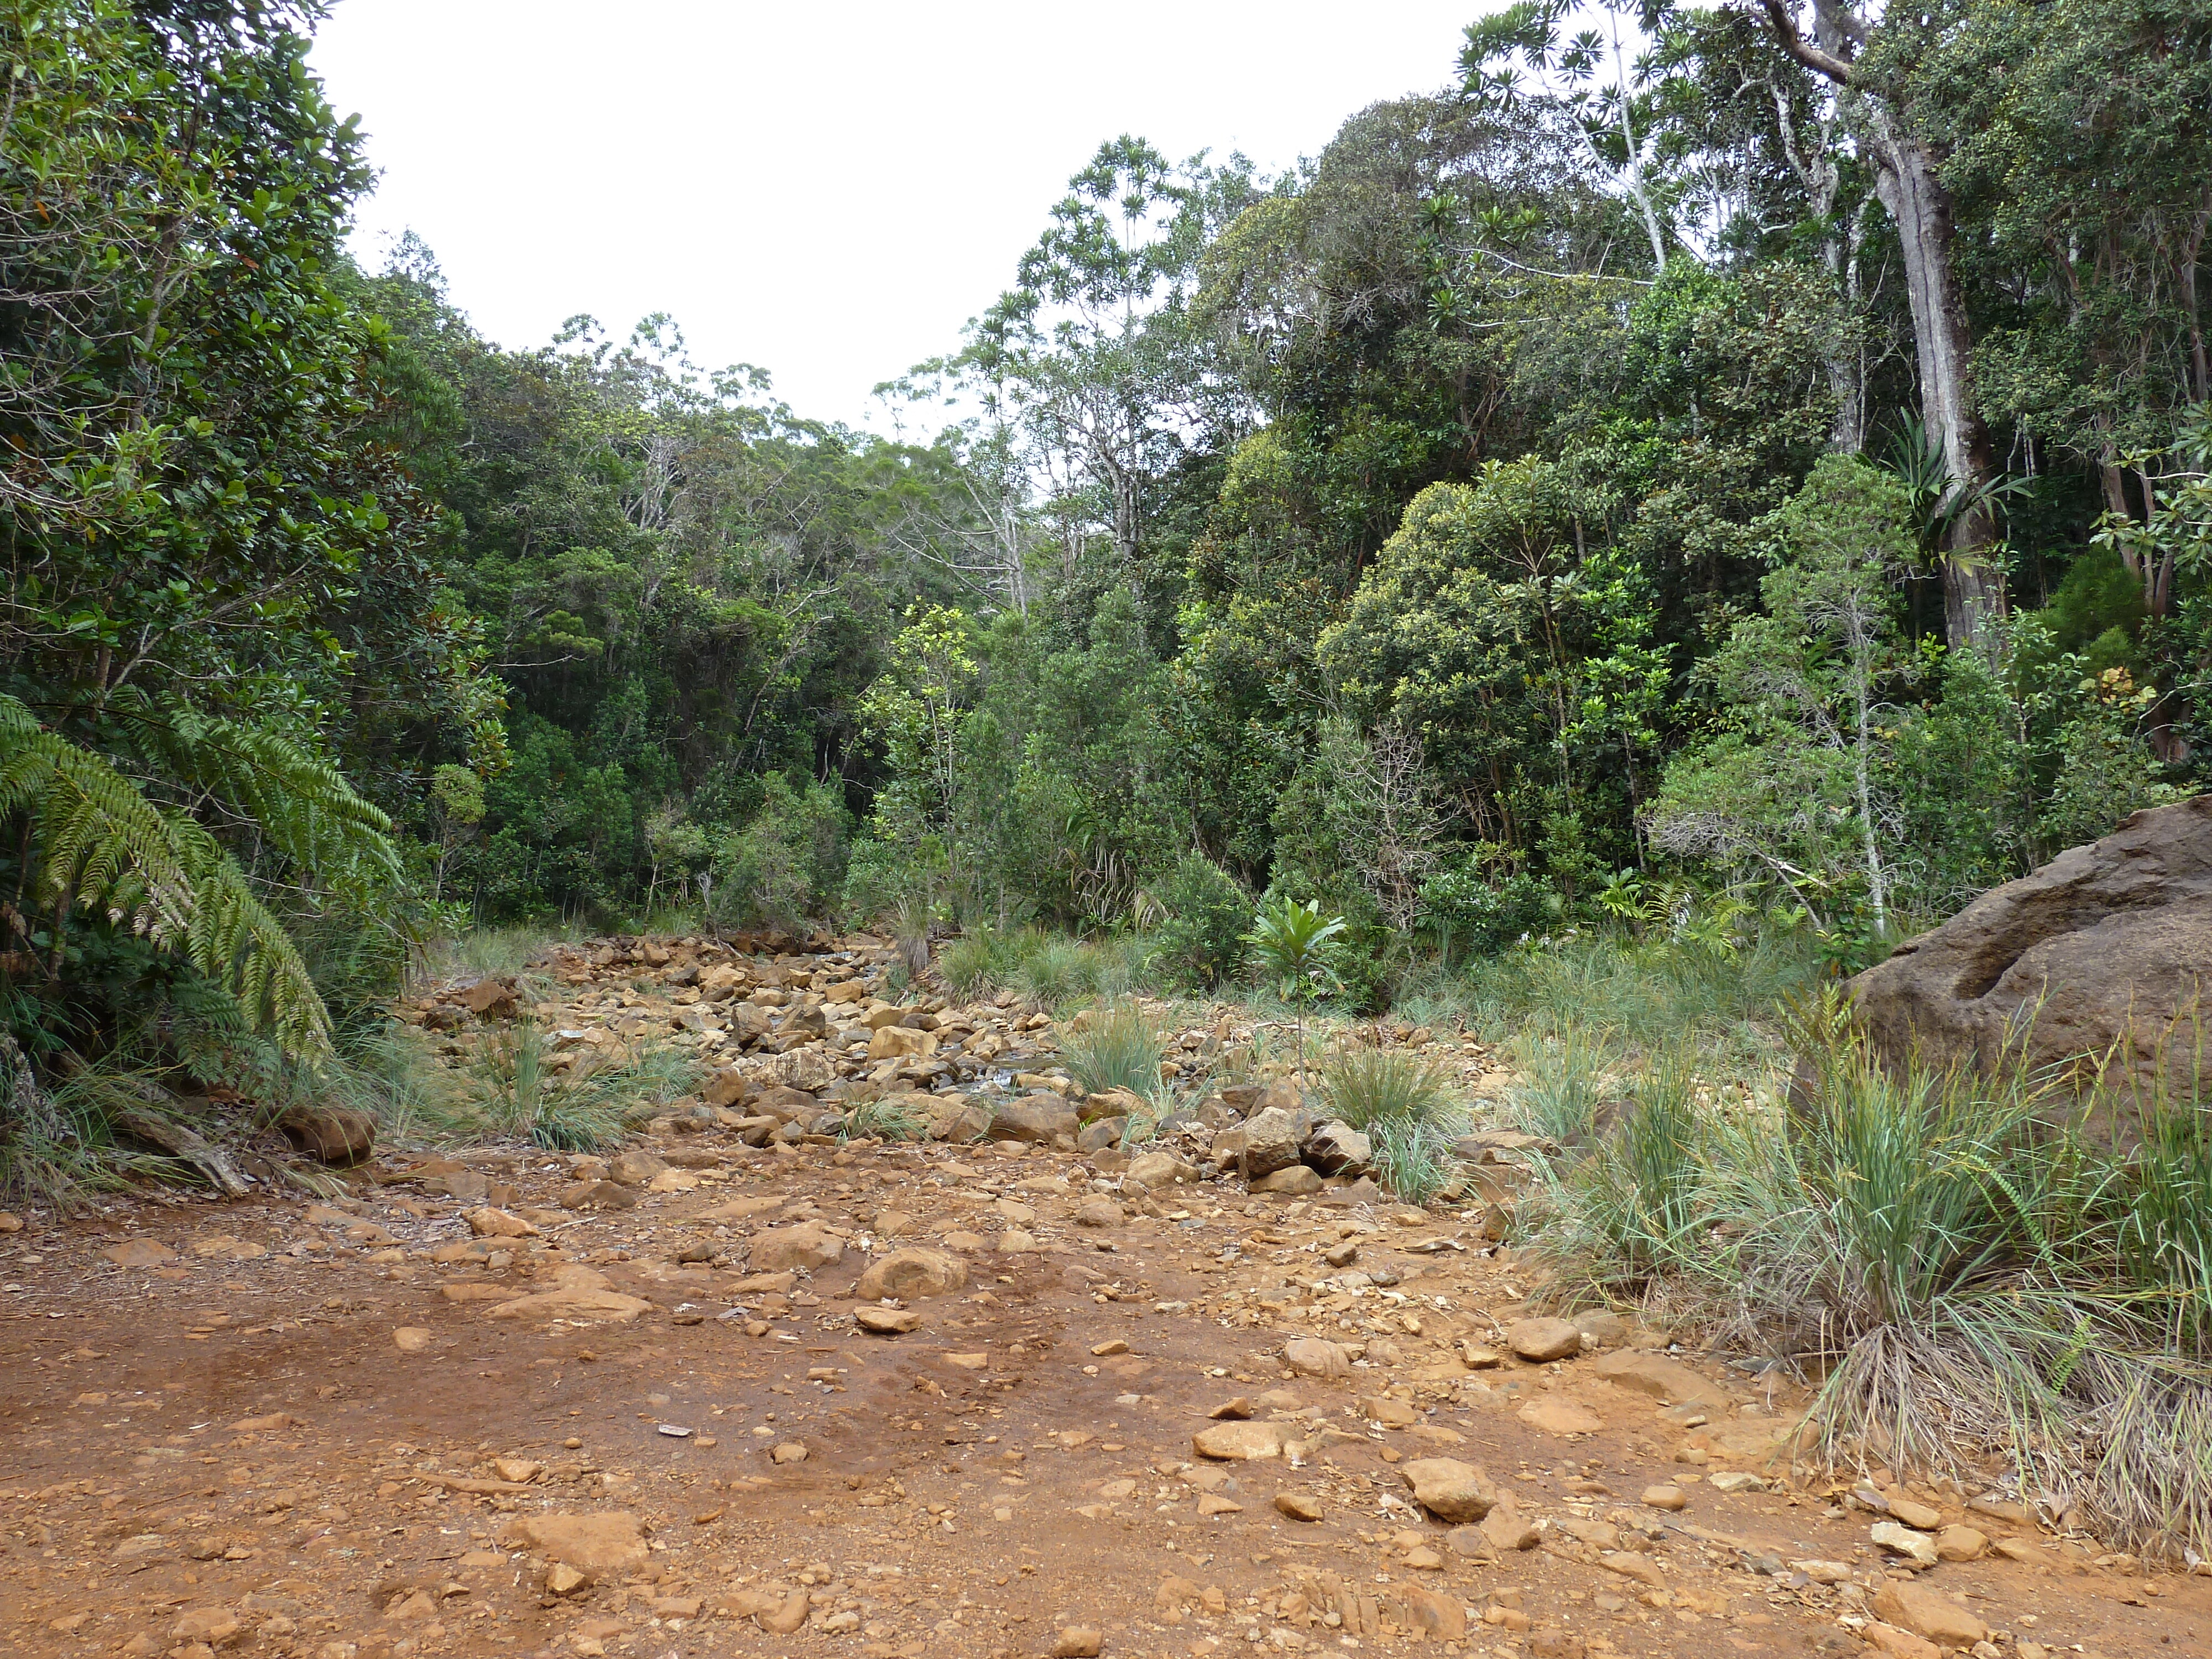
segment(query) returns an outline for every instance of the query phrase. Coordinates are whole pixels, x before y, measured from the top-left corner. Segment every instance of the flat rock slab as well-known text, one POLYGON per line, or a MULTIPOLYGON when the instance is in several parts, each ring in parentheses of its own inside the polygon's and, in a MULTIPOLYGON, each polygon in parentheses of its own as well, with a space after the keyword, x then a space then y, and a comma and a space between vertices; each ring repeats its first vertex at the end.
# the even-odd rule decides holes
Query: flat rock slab
POLYGON ((1200 1431, 1193 1437, 1194 1451, 1200 1457, 1218 1461, 1256 1461, 1280 1456, 1286 1432, 1281 1425, 1247 1421, 1224 1421, 1200 1431))
POLYGON ((1544 1395, 1527 1401, 1515 1413, 1519 1421, 1547 1433, 1563 1437, 1598 1432, 1604 1428, 1603 1419, 1593 1410, 1577 1401, 1553 1395, 1544 1395))
POLYGON ((1732 1402, 1725 1388, 1686 1365, 1658 1354, 1636 1351, 1624 1351, 1599 1357, 1591 1363, 1591 1373, 1620 1387, 1669 1404, 1692 1403, 1706 1408, 1726 1409, 1732 1402))
POLYGON ((650 1555, 636 1516, 627 1512, 586 1514, 557 1512, 534 1516, 520 1516, 508 1523, 505 1534, 508 1541, 540 1553, 550 1560, 574 1569, 590 1581, 629 1574, 646 1565, 650 1555))

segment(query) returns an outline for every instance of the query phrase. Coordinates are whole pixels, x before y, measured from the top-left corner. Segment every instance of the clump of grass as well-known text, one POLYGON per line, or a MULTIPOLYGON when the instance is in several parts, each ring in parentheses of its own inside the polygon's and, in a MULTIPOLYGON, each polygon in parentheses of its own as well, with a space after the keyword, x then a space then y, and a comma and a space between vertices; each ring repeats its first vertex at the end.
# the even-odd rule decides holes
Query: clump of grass
POLYGON ((1071 1076, 1090 1094, 1124 1089, 1149 1102, 1160 1093, 1165 1046, 1164 1035, 1139 1006, 1132 1002, 1112 1005, 1095 1012, 1079 1029, 1063 1028, 1060 1035, 1061 1054, 1071 1076))
MULTIPOLYGON (((1639 1292, 1692 1245, 1690 1236, 1699 1222, 1710 1130, 1696 1107, 1692 1052, 1686 1043, 1663 1049, 1646 1072, 1628 1084, 1628 1107, 1613 1133, 1599 1138, 1584 1159, 1563 1164, 1540 1155, 1538 1169, 1546 1180, 1534 1211, 1564 1224, 1550 1241, 1554 1253, 1577 1263, 1594 1288, 1607 1294, 1639 1292)), ((1576 1095, 1577 1128, 1588 1125, 1580 1091, 1576 1095)))
POLYGON ((1445 1124, 1432 1118, 1414 1115, 1387 1118, 1371 1122, 1367 1128, 1374 1170, 1380 1182, 1403 1202, 1425 1206, 1454 1179, 1449 1157, 1453 1131, 1445 1124))
POLYGON ((1590 933, 1546 945, 1528 945, 1472 961, 1455 980, 1424 980, 1415 992, 1435 1017, 1449 1012, 1488 1042, 1504 1042, 1524 1033, 1559 1036, 1578 1030, 1605 1029, 1632 1046, 1653 1048, 1689 1033, 1744 1063, 1771 1054, 1775 1010, 1785 999, 1813 987, 1822 973, 1816 942, 1802 935, 1769 931, 1733 954, 1658 936, 1640 940, 1604 933, 1590 933))
POLYGON ((1566 1286, 1663 1299, 1729 1344, 1773 1357, 1820 1382, 1812 1420, 1826 1455, 1984 1482, 1992 1452, 2010 1464, 2003 1482, 2052 1515, 2148 1556, 2212 1553, 2212 1121, 2197 1097, 2076 1098, 2048 1077, 1883 1066, 1827 997, 1795 1032, 1802 1064, 1789 1107, 1769 1088, 1733 1095, 1697 1079, 1711 1056, 1683 1042, 1661 1051, 1628 1088, 1629 1109, 1588 1145, 1547 1161, 1529 1222, 1566 1286), (2115 1118, 2139 1126, 2137 1144, 2120 1146, 2087 1126, 2115 1118))
POLYGON ((444 1139, 465 1132, 475 1116, 453 1070, 439 1065, 422 1035, 398 1023, 376 1023, 346 1035, 336 1060, 312 1079, 302 1079, 305 1092, 326 1103, 365 1110, 377 1121, 379 1139, 392 1142, 444 1139))
POLYGON ((1031 1004, 1044 1010, 1054 1010, 1076 998, 1096 995, 1101 988, 1101 964, 1095 952, 1076 939, 1037 935, 1016 940, 1017 960, 1010 976, 1013 987, 1031 1004))
POLYGON ((935 913, 926 901, 908 897, 900 902, 896 910, 894 933, 898 960, 906 969, 909 981, 918 979, 928 969, 931 956, 931 938, 935 913))
POLYGON ((1508 1092, 1504 1115, 1524 1132, 1561 1145, 1586 1141, 1607 1096, 1607 1078, 1619 1061, 1617 1048, 1608 1036, 1587 1027, 1568 1024, 1552 1035, 1523 1034, 1510 1045, 1520 1080, 1508 1092))
POLYGON ((553 1067, 545 1033, 532 1022, 520 1019, 492 1033, 473 1064, 476 1125, 480 1132, 527 1140, 554 1150, 591 1152, 619 1139, 625 1130, 695 1088, 701 1073, 696 1062, 679 1051, 659 1044, 643 1048, 625 1065, 580 1075, 553 1067))
POLYGON ((81 1212, 97 1194, 119 1190, 137 1179, 173 1176, 182 1167, 166 1157, 134 1152, 117 1144, 112 1123, 123 1109, 143 1104, 143 1078, 97 1066, 85 1067, 50 1092, 40 1088, 15 1040, 0 1032, 0 1197, 48 1206, 66 1213, 81 1212))
POLYGON ((1137 935, 1115 935, 1096 940, 1075 939, 1033 926, 1009 931, 979 927, 944 947, 938 955, 937 974, 948 994, 969 999, 999 989, 1013 988, 1034 1007, 1051 1010, 1083 998, 1120 999, 1146 981, 1150 953, 1149 943, 1137 935))
POLYGON ((844 1115, 840 1139, 849 1139, 869 1138, 889 1141, 918 1141, 927 1138, 928 1122, 924 1117, 901 1102, 875 1101, 863 1103, 844 1115))
POLYGON ((428 975, 439 978, 519 974, 531 958, 556 942, 574 942, 584 936, 576 927, 565 925, 523 924, 493 927, 472 927, 453 938, 434 941, 426 948, 424 967, 428 975))
POLYGON ((938 975, 949 994, 957 998, 971 999, 1000 988, 1011 965, 1002 935, 988 929, 979 929, 963 934, 941 948, 938 958, 938 975))
POLYGON ((1448 1074, 1408 1049, 1363 1047, 1341 1048, 1328 1057, 1321 1069, 1321 1092, 1331 1115, 1364 1132, 1382 1124, 1436 1121, 1449 1101, 1448 1074))
POLYGON ((620 1139, 629 1121, 622 1104, 587 1089, 556 1089, 543 1098, 529 1124, 527 1139, 534 1145, 548 1150, 573 1152, 595 1152, 620 1139))

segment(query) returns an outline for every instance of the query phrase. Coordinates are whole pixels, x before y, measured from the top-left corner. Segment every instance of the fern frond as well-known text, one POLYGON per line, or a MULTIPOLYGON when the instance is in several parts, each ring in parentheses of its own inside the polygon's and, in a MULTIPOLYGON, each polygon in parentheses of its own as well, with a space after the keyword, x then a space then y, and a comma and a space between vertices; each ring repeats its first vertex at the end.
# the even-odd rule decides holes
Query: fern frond
POLYGON ((389 836, 393 827, 386 813, 355 792, 337 768, 273 731, 171 704, 146 708, 142 736, 164 774, 207 793, 238 818, 252 822, 266 842, 301 872, 321 880, 380 883, 398 879, 403 866, 389 836))
POLYGON ((185 814, 162 812, 106 760, 41 728, 21 702, 0 694, 0 813, 26 812, 31 819, 41 894, 51 902, 70 900, 120 923, 127 918, 161 950, 182 952, 205 977, 228 991, 250 1024, 266 1028, 287 1054, 319 1058, 330 1053, 328 1016, 298 951, 279 919, 256 898, 244 871, 207 830, 185 814))

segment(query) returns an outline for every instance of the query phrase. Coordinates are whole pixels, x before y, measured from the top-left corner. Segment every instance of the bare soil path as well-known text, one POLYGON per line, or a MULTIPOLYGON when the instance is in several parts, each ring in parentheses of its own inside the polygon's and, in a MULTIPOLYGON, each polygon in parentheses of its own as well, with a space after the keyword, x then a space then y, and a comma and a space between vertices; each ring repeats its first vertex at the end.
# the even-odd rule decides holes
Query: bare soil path
POLYGON ((1256 1198, 1224 1182, 1144 1191, 1040 1146, 746 1145, 715 1131, 653 1142, 677 1164, 628 1188, 632 1207, 574 1210, 576 1173, 556 1156, 495 1151, 413 1164, 392 1156, 359 1173, 344 1203, 137 1201, 92 1220, 0 1234, 0 1651, 11 1656, 1191 1656, 1308 1651, 1692 1656, 1937 1650, 1908 1623, 1984 1655, 2212 1653, 2212 1580, 2141 1572, 1949 1492, 1889 1488, 1890 1517, 1772 1454, 1802 1401, 1698 1361, 1695 1382, 1602 1321, 1574 1358, 1534 1364, 1510 1352, 1526 1283, 1468 1217, 1407 1211, 1340 1191, 1256 1198), (1875 1547, 1873 1526, 1970 1527, 1995 1548, 1916 1573, 1875 1547), (1444 1457, 1484 1471, 1456 1525, 1417 1502, 1408 1466, 1444 1457), (861 1273, 902 1249, 955 1289, 902 1279, 902 1306, 854 1299, 861 1273), (1225 1425, 1260 1458, 1215 1459, 1194 1446, 1225 1425), (867 1334, 858 1313, 913 1329, 867 1334))

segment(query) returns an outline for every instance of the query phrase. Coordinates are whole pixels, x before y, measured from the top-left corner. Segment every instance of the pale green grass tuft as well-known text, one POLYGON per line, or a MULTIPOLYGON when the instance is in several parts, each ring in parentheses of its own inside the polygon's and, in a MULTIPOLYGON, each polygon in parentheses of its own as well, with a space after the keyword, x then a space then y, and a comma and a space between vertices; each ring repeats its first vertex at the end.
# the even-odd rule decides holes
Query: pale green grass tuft
POLYGON ((1060 1032, 1060 1054, 1071 1076, 1089 1093, 1125 1089, 1150 1102, 1158 1099, 1163 1087, 1161 1066, 1165 1053, 1165 1038, 1150 1017, 1133 1002, 1106 1006, 1090 1014, 1078 1029, 1064 1026, 1060 1032))

